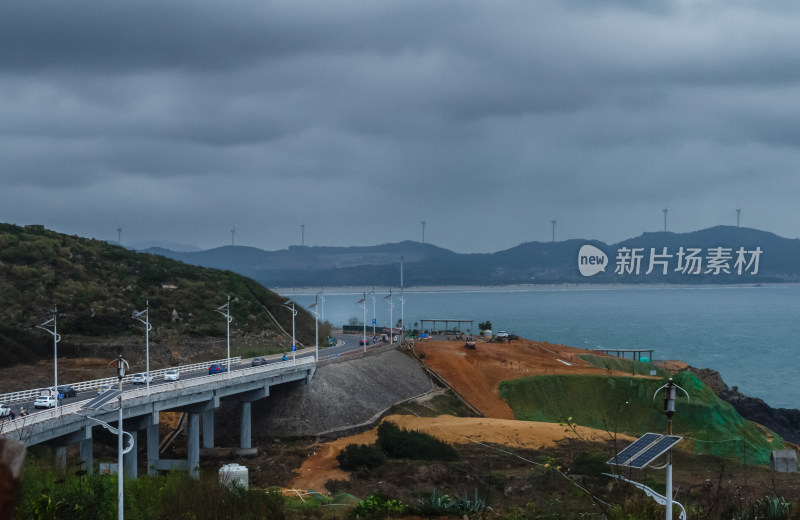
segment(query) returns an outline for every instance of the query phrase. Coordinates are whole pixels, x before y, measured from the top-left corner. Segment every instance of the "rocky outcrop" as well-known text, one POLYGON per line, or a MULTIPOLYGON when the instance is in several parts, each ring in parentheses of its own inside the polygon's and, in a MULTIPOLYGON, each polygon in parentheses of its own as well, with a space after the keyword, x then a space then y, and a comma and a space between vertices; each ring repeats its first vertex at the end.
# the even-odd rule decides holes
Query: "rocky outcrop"
POLYGON ((736 386, 730 387, 724 382, 717 371, 708 369, 689 368, 722 399, 731 404, 743 418, 765 426, 782 437, 783 439, 796 444, 800 444, 800 410, 795 409, 773 408, 761 399, 748 396, 740 392, 736 386))

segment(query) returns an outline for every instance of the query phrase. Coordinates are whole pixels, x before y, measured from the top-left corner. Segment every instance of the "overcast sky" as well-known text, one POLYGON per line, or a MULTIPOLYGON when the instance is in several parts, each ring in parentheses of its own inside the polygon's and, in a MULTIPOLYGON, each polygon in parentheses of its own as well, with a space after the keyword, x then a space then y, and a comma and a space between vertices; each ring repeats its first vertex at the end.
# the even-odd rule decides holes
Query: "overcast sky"
POLYGON ((795 238, 800 220, 800 3, 793 1, 690 0, 649 2, 639 0, 401 1, 120 1, 5 2, 0 9, 0 222, 44 225, 59 232, 114 241, 121 226, 124 246, 169 242, 204 248, 230 244, 234 226, 236 244, 273 250, 299 244, 304 222, 306 245, 367 245, 421 239, 425 220, 425 241, 460 252, 495 252, 528 241, 548 241, 556 218, 556 239, 591 238, 611 243, 663 228, 666 207, 669 231, 686 232, 721 224, 736 225, 736 209, 741 208, 741 224, 795 238))

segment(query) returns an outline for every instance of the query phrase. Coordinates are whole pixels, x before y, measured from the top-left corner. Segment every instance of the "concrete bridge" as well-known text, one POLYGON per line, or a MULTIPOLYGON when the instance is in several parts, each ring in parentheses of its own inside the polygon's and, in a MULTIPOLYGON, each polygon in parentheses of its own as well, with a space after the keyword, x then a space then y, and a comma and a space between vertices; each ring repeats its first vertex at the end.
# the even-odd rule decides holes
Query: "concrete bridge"
MULTIPOLYGON (((186 469, 194 477, 199 476, 200 442, 204 448, 214 448, 214 415, 222 400, 239 402, 241 407, 240 450, 251 450, 251 402, 270 396, 271 386, 296 381, 311 382, 316 366, 313 356, 170 383, 159 384, 144 388, 122 392, 123 429, 134 437, 134 448, 126 454, 123 463, 126 477, 136 478, 139 432, 146 432, 147 473, 154 474, 159 470, 186 469), (187 460, 159 459, 159 415, 160 411, 183 412, 188 415, 187 428, 188 439, 187 460)), ((85 407, 91 400, 72 403, 4 422, 0 427, 0 435, 21 440, 29 445, 47 443, 55 446, 56 467, 66 468, 66 446, 80 444, 80 456, 84 469, 91 473, 93 469, 93 429, 102 426, 88 416, 116 425, 119 418, 118 398, 98 409, 89 411, 85 407)))

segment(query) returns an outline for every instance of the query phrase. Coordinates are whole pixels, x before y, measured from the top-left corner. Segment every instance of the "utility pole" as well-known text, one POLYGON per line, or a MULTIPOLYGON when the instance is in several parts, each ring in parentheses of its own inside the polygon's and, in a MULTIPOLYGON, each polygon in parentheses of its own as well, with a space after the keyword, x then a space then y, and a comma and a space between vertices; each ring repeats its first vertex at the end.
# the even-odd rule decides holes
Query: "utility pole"
POLYGON ((300 227, 301 227, 301 247, 304 246, 304 237, 305 223, 302 223, 300 227))
POLYGON ((235 246, 235 234, 236 232, 235 227, 231 229, 231 233, 232 241, 231 245, 234 246, 235 246))
POLYGON ((668 231, 667 230, 667 219, 668 209, 666 208, 663 209, 664 219, 664 232, 668 231))
POLYGON ((737 221, 737 227, 740 227, 740 219, 741 209, 736 209, 737 221))
POLYGON ((121 236, 122 228, 120 227, 117 228, 118 236, 118 245, 121 245, 121 236))
POLYGON ((425 228, 426 222, 424 219, 422 222, 421 220, 422 232, 422 244, 425 244, 425 228))
POLYGON ((554 244, 555 240, 555 234, 556 222, 557 222, 554 218, 552 221, 551 219, 552 229, 552 241, 554 244))

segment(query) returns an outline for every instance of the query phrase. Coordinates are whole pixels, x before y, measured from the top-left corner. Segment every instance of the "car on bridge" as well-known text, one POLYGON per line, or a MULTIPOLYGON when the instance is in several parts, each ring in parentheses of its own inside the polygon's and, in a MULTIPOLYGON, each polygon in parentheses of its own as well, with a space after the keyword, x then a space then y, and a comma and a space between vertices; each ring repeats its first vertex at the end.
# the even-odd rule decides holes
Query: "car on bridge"
POLYGON ((132 381, 133 384, 144 384, 149 383, 153 381, 153 376, 149 374, 145 373, 138 373, 133 376, 132 381))
POLYGON ((109 384, 99 385, 97 392, 98 394, 102 394, 113 389, 113 385, 109 384))
POLYGON ((51 395, 41 395, 36 398, 34 404, 34 408, 54 408, 57 404, 57 400, 55 396, 51 395))
POLYGON ((0 417, 5 417, 10 416, 11 411, 11 407, 8 405, 4 403, 0 403, 0 417))
MULTIPOLYGON (((59 385, 57 388, 58 399, 68 398, 71 397, 75 397, 77 393, 75 389, 68 385, 59 385)), ((52 392, 53 387, 49 388, 52 392)))
POLYGON ((212 364, 209 368, 209 374, 216 374, 220 373, 227 372, 227 367, 223 364, 212 364))
POLYGON ((180 373, 179 370, 175 369, 169 369, 165 371, 164 376, 164 381, 178 381, 180 377, 180 373))
POLYGON ((265 365, 267 364, 267 361, 262 357, 257 357, 252 360, 251 365, 253 367, 265 365))

